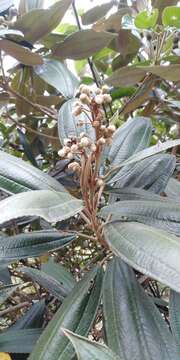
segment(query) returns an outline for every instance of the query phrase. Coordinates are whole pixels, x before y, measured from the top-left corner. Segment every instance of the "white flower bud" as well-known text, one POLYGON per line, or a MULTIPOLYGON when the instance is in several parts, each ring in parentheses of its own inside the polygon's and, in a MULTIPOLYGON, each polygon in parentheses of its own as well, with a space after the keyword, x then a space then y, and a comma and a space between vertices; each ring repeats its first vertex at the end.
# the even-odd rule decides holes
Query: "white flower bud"
POLYGON ((73 162, 68 165, 68 169, 74 171, 80 171, 81 169, 80 165, 78 164, 80 163, 74 162, 73 162))
POLYGON ((61 157, 65 157, 66 156, 66 152, 63 147, 62 149, 58 151, 58 155, 61 157))
POLYGON ((98 140, 98 142, 100 145, 104 145, 106 143, 106 139, 102 137, 98 140))
POLYGON ((97 95, 101 94, 101 89, 99 88, 98 87, 95 91, 95 92, 97 95))
POLYGON ((70 149, 71 152, 74 153, 78 150, 78 146, 75 144, 73 144, 70 149))
POLYGON ((81 138, 86 137, 86 133, 85 132, 81 132, 79 136, 81 138))
POLYGON ((67 154, 67 158, 71 160, 74 156, 72 152, 70 152, 67 154))
POLYGON ((86 85, 82 85, 81 87, 80 85, 80 90, 81 94, 91 95, 90 94, 90 90, 88 86, 86 85))
POLYGON ((97 148, 95 144, 91 144, 91 147, 90 148, 92 152, 95 152, 97 148))
POLYGON ((103 101, 106 103, 111 103, 112 101, 112 97, 108 94, 104 94, 103 97, 103 101))
POLYGON ((117 130, 116 129, 115 125, 109 125, 108 128, 109 131, 113 133, 117 130))
POLYGON ((101 105, 102 104, 104 100, 102 95, 96 95, 94 99, 94 101, 97 103, 95 104, 101 105))
POLYGON ((102 93, 105 94, 109 92, 109 87, 107 85, 103 85, 102 88, 102 93))
POLYGON ((100 129, 103 131, 107 128, 106 127, 105 125, 101 125, 100 129))
POLYGON ((70 146, 71 142, 71 141, 69 138, 65 138, 64 141, 64 145, 66 146, 70 146))
POLYGON ((88 94, 83 93, 80 95, 80 99, 82 103, 86 104, 90 104, 91 100, 90 99, 87 95, 88 94))
POLYGON ((100 178, 99 179, 98 178, 96 182, 97 186, 102 187, 104 185, 104 181, 100 178))
POLYGON ((81 105, 79 105, 75 107, 72 112, 73 115, 76 116, 80 115, 82 113, 82 109, 81 105))
POLYGON ((90 145, 90 139, 86 138, 88 137, 83 137, 80 142, 80 144, 82 147, 86 147, 90 145))

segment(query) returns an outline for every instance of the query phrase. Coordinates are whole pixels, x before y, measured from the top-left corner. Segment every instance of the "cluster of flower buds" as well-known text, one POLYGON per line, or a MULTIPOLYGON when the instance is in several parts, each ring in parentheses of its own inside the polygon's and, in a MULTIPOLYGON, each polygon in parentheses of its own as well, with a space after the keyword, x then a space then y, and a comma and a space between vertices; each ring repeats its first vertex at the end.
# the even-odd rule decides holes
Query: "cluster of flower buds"
POLYGON ((82 84, 83 85, 80 85, 78 92, 80 93, 79 97, 79 101, 75 104, 75 109, 74 107, 73 115, 77 116, 81 114, 84 108, 84 105, 91 107, 93 107, 93 105, 100 106, 111 103, 112 102, 112 98, 110 94, 107 92, 109 92, 109 88, 105 85, 101 87, 103 88, 96 88, 95 92, 94 90, 93 92, 90 87, 82 84))

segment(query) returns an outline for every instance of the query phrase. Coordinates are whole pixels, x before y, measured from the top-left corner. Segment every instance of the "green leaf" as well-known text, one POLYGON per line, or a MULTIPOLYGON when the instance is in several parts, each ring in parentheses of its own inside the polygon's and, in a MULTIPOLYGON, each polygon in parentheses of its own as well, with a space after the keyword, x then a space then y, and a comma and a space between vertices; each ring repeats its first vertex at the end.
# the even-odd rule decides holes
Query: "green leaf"
POLYGON ((58 191, 66 191, 64 187, 57 181, 45 173, 19 158, 1 151, 0 152, 0 188, 11 193, 15 193, 25 191, 31 189, 31 190, 40 189, 46 189, 58 191))
POLYGON ((123 260, 137 270, 163 283, 179 293, 180 291, 180 285, 179 281, 180 271, 180 264, 179 260, 180 252, 180 245, 179 238, 172 234, 169 234, 165 231, 161 230, 139 223, 122 223, 119 221, 114 221, 104 226, 104 233, 106 241, 113 252, 123 260))
POLYGON ((115 185, 113 186, 121 188, 128 186, 143 188, 151 191, 155 193, 159 193, 165 190, 165 188, 169 179, 172 175, 175 169, 176 164, 176 160, 175 156, 167 154, 158 154, 146 159, 140 161, 131 166, 131 164, 124 167, 108 182, 115 185))
POLYGON ((54 296, 63 301, 66 296, 67 296, 69 292, 67 291, 63 285, 63 283, 61 283, 52 277, 53 276, 48 275, 41 270, 36 269, 28 267, 23 267, 17 270, 22 272, 34 281, 36 282, 46 289, 54 296))
POLYGON ((35 231, 28 233, 20 234, 8 237, 0 237, 0 262, 11 262, 14 260, 18 260, 24 258, 32 257, 36 257, 41 255, 49 251, 51 251, 61 247, 65 246, 75 239, 75 236, 72 234, 68 234, 60 233, 57 231, 47 230, 42 231, 35 231))
POLYGON ((1 215, 0 222, 1 224, 12 219, 24 216, 39 216, 43 218, 49 222, 55 222, 64 220, 76 214, 82 210, 83 206, 81 200, 76 199, 66 192, 64 193, 56 192, 48 190, 37 190, 35 191, 29 191, 24 193, 16 194, 10 197, 5 199, 0 202, 0 209, 1 215))
MULTIPOLYGON (((152 146, 141 151, 140 151, 121 163, 121 165, 117 166, 111 171, 111 175, 118 172, 119 169, 124 166, 132 164, 162 152, 175 146, 180 145, 180 139, 176 139, 178 140, 169 140, 163 143, 152 146)), ((116 182, 118 179, 119 178, 116 178, 116 182)))
POLYGON ((166 193, 168 197, 172 198, 176 198, 176 200, 179 200, 180 198, 180 182, 174 178, 171 177, 169 180, 167 185, 165 189, 165 193, 166 193))
POLYGON ((71 72, 64 64, 59 61, 55 60, 45 59, 43 65, 34 67, 35 73, 46 82, 57 89, 64 97, 72 97, 79 83, 78 79, 71 72))
POLYGON ((120 127, 118 129, 115 133, 113 137, 113 142, 108 156, 110 161, 112 165, 121 164, 121 162, 125 160, 135 153, 143 149, 149 145, 151 137, 152 131, 152 127, 151 122, 149 118, 143 117, 136 117, 131 119, 124 124, 120 127))
POLYGON ((172 290, 171 289, 170 296, 169 308, 170 324, 172 333, 176 343, 179 354, 180 356, 180 294, 172 290))
POLYGON ((130 222, 134 221, 145 224, 162 229, 175 234, 178 236, 180 233, 180 202, 162 200, 157 200, 153 199, 148 201, 142 200, 129 200, 115 202, 114 204, 106 206, 101 209, 100 215, 104 218, 111 214, 111 220, 116 220, 130 222))
POLYGON ((147 10, 145 10, 141 12, 136 16, 135 21, 135 26, 140 29, 150 29, 154 28, 156 24, 158 19, 159 13, 158 9, 156 9, 154 8, 151 13, 150 15, 147 10))
POLYGON ((128 186, 124 188, 105 188, 105 192, 106 191, 110 194, 115 194, 118 198, 118 200, 123 200, 121 201, 128 200, 143 200, 148 201, 157 200, 166 201, 166 198, 156 194, 148 190, 141 189, 134 187, 130 187, 128 186))
POLYGON ((20 0, 19 4, 18 13, 18 14, 23 15, 23 14, 28 12, 32 10, 33 9, 40 8, 44 8, 44 0, 20 0))
POLYGON ((49 257, 48 262, 42 264, 42 268, 41 266, 42 271, 51 277, 53 277, 59 284, 63 284, 67 292, 70 292, 73 288, 74 287, 76 282, 73 277, 72 275, 62 264, 54 262, 53 258, 51 257, 49 257))
POLYGON ((94 7, 86 12, 81 16, 82 24, 84 25, 88 25, 92 24, 98 20, 106 15, 108 11, 112 8, 113 4, 113 2, 111 1, 106 3, 105 3, 101 5, 98 5, 94 7))
POLYGON ((8 297, 12 295, 15 290, 17 289, 18 285, 13 285, 12 284, 8 285, 0 286, 0 305, 5 301, 6 301, 8 297))
POLYGON ((64 41, 56 45, 52 50, 53 55, 61 59, 65 59, 67 58, 76 60, 86 58, 92 55, 103 48, 108 46, 110 42, 116 35, 109 32, 97 32, 91 29, 87 29, 85 30, 81 30, 73 33, 73 34, 66 37, 64 41))
POLYGON ((138 282, 131 268, 118 258, 114 258, 109 264, 106 271, 103 286, 103 305, 106 335, 108 346, 123 359, 130 360, 135 358, 139 360, 156 360, 177 360, 178 358, 172 336, 165 322, 157 308, 138 282), (131 341, 131 345, 129 347, 129 340, 131 341))
POLYGON ((40 39, 47 34, 57 27, 73 0, 62 0, 57 2, 48 9, 34 9, 20 17, 19 17, 15 23, 13 23, 12 28, 17 29, 23 32, 25 39, 30 42, 33 43, 40 39))
POLYGON ((79 360, 101 360, 99 359, 108 360, 121 360, 120 358, 113 353, 110 349, 105 346, 95 342, 93 342, 84 337, 78 335, 68 330, 64 329, 64 331, 65 335, 69 338, 73 345, 76 351, 79 360))
POLYGON ((43 64, 43 60, 41 56, 39 54, 32 52, 28 49, 12 41, 5 39, 1 39, 0 42, 0 48, 7 54, 13 57, 21 63, 28 66, 38 65, 43 64))
POLYGON ((178 29, 180 28, 180 7, 176 6, 169 6, 164 9, 162 15, 162 22, 165 27, 174 27, 178 29))
POLYGON ((74 349, 68 340, 64 335, 62 329, 64 327, 76 332, 81 335, 87 335, 91 327, 95 317, 99 304, 101 292, 102 276, 102 271, 95 268, 90 272, 80 281, 75 285, 72 291, 65 300, 53 318, 46 327, 35 348, 30 357, 29 360, 70 360, 74 358, 74 349), (96 275, 96 278, 92 287, 92 282, 96 275), (91 292, 88 291, 91 284, 91 292))
POLYGON ((93 140, 95 140, 95 131, 88 117, 84 112, 77 116, 73 115, 74 104, 78 101, 74 98, 67 101, 62 105, 59 111, 58 118, 58 129, 59 137, 62 145, 64 143, 64 139, 74 137, 79 137, 80 133, 84 132, 89 137, 93 140))
POLYGON ((31 353, 31 352, 35 345, 42 331, 41 329, 22 329, 18 330, 14 329, 16 330, 10 330, 0 334, 0 352, 17 353, 31 353))
POLYGON ((45 303, 44 299, 33 304, 29 310, 22 316, 16 321, 16 323, 11 326, 7 331, 24 329, 35 328, 41 328, 42 324, 43 326, 44 319, 45 303))

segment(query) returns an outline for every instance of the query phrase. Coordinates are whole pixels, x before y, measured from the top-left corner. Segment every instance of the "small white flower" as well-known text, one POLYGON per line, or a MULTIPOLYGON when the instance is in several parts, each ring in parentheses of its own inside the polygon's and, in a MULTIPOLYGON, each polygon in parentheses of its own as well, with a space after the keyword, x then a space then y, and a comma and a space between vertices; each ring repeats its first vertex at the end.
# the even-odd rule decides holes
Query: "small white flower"
POLYGON ((103 103, 104 99, 102 95, 96 95, 94 99, 94 101, 97 103, 95 104, 101 105, 103 103))

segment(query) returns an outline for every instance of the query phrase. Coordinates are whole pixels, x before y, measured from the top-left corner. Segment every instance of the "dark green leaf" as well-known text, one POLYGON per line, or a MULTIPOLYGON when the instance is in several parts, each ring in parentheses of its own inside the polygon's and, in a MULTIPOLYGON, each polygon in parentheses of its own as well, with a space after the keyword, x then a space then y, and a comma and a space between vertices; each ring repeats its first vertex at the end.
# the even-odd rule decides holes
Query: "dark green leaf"
POLYGON ((99 303, 101 294, 102 272, 99 270, 97 274, 97 268, 89 273, 80 281, 76 284, 72 291, 64 301, 62 305, 44 331, 29 359, 30 360, 71 360, 74 356, 74 350, 68 339, 64 335, 62 331, 62 327, 65 327, 82 335, 87 335, 94 320, 99 303), (96 277, 94 285, 88 294, 88 290, 95 276, 96 277))
POLYGON ((44 318, 43 319, 45 307, 45 303, 44 299, 33 304, 29 310, 20 318, 16 321, 16 323, 12 325, 8 331, 15 330, 34 328, 41 328, 43 324, 44 318))
POLYGON ((170 322, 171 330, 177 345, 177 348, 180 356, 180 294, 172 290, 171 289, 170 295, 169 312, 170 318, 170 322))
POLYGON ((146 225, 138 223, 123 223, 119 221, 114 221, 107 224, 104 229, 105 238, 109 246, 115 254, 137 270, 163 283, 179 293, 180 291, 180 285, 179 281, 180 271, 180 264, 179 260, 180 252, 180 245, 179 238, 162 230, 156 229, 146 225))
POLYGON ((106 360, 121 360, 118 356, 105 346, 95 342, 93 342, 84 337, 78 335, 68 330, 64 330, 65 335, 69 338, 73 345, 76 351, 79 360, 101 360, 99 359, 106 360))
POLYGON ((53 50, 53 55, 62 59, 68 58, 77 60, 80 59, 86 58, 92 55, 101 49, 105 47, 107 47, 110 42, 116 35, 108 32, 97 32, 91 29, 87 29, 85 30, 81 30, 76 32, 71 35, 70 35, 61 43, 55 46, 53 50))
POLYGON ((72 275, 62 264, 54 262, 53 258, 51 256, 46 263, 43 263, 41 268, 43 271, 45 273, 56 280, 59 284, 63 284, 64 288, 69 292, 72 290, 76 282, 75 281, 72 275))
POLYGON ((104 279, 103 290, 104 317, 105 323, 106 335, 108 346, 123 359, 130 360, 135 358, 139 360, 156 360, 173 360, 178 359, 172 336, 165 322, 157 308, 152 301, 139 284, 131 268, 125 264, 122 260, 115 258, 108 266, 104 279), (129 341, 130 340, 131 344, 129 347, 129 341))
POLYGON ((10 330, 0 334, 0 352, 17 353, 30 353, 35 345, 42 331, 41 329, 21 329, 19 330, 10 330))
POLYGON ((78 79, 71 72, 64 64, 59 61, 55 60, 45 59, 43 65, 34 67, 35 73, 39 76, 46 82, 57 89, 63 96, 68 97, 72 97, 79 83, 78 79))

